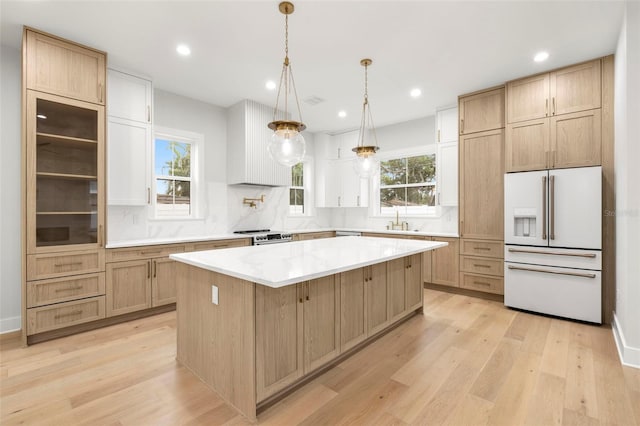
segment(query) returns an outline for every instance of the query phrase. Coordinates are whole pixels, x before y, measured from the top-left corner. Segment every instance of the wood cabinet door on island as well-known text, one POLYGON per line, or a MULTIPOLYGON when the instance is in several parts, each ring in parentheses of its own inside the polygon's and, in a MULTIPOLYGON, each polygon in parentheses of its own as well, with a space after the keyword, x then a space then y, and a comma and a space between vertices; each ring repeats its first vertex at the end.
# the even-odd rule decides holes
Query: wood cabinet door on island
POLYGON ((306 289, 304 293, 303 325, 304 329, 304 374, 310 372, 337 356, 340 351, 340 302, 339 279, 334 275, 328 276, 308 281, 302 284, 306 289))
POLYGON ((415 254, 405 258, 407 263, 405 270, 405 311, 410 311, 418 308, 422 305, 423 293, 422 268, 422 254, 415 254))
POLYGON ((345 351, 349 349, 362 341, 367 337, 366 322, 365 298, 366 286, 369 280, 368 275, 368 267, 364 267, 344 272, 340 274, 340 309, 341 313, 340 326, 340 348, 341 352, 345 351))
POLYGON ((387 267, 386 263, 382 263, 369 266, 365 268, 365 276, 366 294, 365 298, 366 304, 366 322, 367 336, 371 336, 386 327, 389 323, 389 314, 388 305, 389 295, 387 287, 387 267))

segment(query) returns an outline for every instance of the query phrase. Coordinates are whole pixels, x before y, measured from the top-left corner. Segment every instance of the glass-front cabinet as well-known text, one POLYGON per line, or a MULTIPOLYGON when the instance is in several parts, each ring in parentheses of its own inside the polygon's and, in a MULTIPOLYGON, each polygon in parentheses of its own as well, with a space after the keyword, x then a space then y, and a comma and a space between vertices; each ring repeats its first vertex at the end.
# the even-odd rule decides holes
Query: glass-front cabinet
POLYGON ((102 247, 104 235, 104 106, 27 90, 27 219, 31 225, 27 227, 28 253, 48 251, 59 245, 62 250, 76 249, 78 245, 88 248, 102 247))

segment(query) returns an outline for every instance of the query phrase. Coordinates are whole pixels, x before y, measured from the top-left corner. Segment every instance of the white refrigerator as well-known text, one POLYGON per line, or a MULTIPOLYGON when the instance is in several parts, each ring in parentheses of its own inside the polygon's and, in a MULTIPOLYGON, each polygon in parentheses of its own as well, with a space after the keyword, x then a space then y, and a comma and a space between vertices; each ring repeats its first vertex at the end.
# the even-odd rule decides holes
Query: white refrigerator
POLYGON ((549 170, 505 174, 505 194, 505 245, 504 302, 506 306, 552 315, 597 323, 601 323, 601 272, 602 174, 601 167, 577 168, 549 170))

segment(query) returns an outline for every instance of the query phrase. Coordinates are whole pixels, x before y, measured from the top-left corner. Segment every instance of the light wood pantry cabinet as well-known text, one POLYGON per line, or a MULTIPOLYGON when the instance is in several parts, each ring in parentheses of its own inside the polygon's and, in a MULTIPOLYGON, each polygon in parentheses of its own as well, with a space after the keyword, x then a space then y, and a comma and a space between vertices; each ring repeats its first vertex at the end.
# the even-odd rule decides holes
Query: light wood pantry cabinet
POLYGON ((27 89, 58 95, 73 99, 104 105, 105 97, 106 53, 76 44, 58 37, 43 33, 30 28, 25 28, 23 36, 24 51, 23 62, 23 69, 27 89))
POLYGON ((44 339, 39 334, 58 330, 105 318, 104 236, 105 232, 105 121, 104 100, 105 54, 25 27, 23 35, 23 88, 22 123, 23 165, 22 186, 24 194, 22 234, 24 267, 22 324, 23 340, 28 343, 44 339))
POLYGON ((459 97, 459 104, 458 108, 459 114, 459 129, 460 135, 466 135, 474 133, 503 128, 505 122, 504 99, 505 94, 504 87, 497 87, 459 97))
POLYGON ((504 194, 503 186, 504 178, 504 130, 499 129, 463 136, 460 140, 460 190, 460 204, 459 208, 460 236, 466 238, 497 240, 503 240, 504 194))
POLYGON ((507 122, 512 123, 601 108, 601 63, 600 58, 592 61, 563 68, 552 72, 528 77, 512 81, 507 83, 507 122))

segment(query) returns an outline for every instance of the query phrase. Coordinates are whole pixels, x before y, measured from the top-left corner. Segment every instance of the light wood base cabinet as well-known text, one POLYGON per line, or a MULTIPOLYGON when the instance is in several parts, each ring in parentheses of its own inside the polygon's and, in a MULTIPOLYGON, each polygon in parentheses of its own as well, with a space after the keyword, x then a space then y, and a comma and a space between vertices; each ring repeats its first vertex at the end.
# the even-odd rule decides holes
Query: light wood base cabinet
POLYGON ((433 241, 447 242, 448 246, 432 251, 432 272, 431 283, 455 287, 458 287, 459 255, 459 238, 448 238, 434 237, 433 241))
POLYGON ((107 264, 106 273, 107 287, 107 293, 106 300, 107 304, 106 311, 108 317, 124 314, 135 311, 150 308, 151 306, 151 262, 147 260, 120 262, 107 264))
POLYGON ((292 239, 295 241, 300 241, 318 239, 335 237, 335 231, 324 231, 320 232, 316 232, 302 233, 294 234, 292 239))
POLYGON ((477 240, 461 239, 460 262, 460 287, 463 288, 487 293, 504 294, 504 285, 503 281, 504 269, 504 263, 503 259, 504 253, 502 241, 485 240, 477 240))
POLYGON ((28 310, 27 315, 27 334, 32 335, 101 319, 105 318, 105 296, 95 297, 33 308, 28 310))

